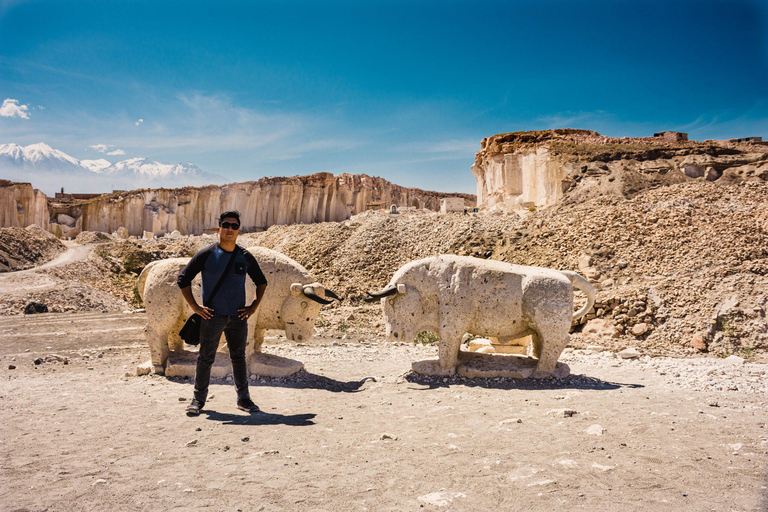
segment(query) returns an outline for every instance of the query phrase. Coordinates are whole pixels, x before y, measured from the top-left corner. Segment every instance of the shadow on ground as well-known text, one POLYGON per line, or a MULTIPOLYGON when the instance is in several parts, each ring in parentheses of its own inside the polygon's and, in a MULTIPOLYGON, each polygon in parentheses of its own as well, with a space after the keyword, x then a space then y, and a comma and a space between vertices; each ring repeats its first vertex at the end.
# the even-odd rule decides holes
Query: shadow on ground
POLYGON ((450 377, 432 376, 425 376, 412 371, 402 376, 405 380, 411 383, 427 386, 431 389, 454 386, 479 387, 493 389, 549 390, 562 389, 597 390, 613 390, 623 388, 644 388, 642 384, 609 382, 583 375, 570 375, 564 378, 523 379, 501 378, 467 378, 455 375, 450 377))
POLYGON ((311 413, 290 415, 286 415, 261 412, 250 414, 242 414, 222 413, 215 411, 203 409, 200 414, 206 415, 208 420, 216 421, 226 425, 246 425, 250 426, 283 424, 293 426, 310 426, 315 424, 313 420, 317 414, 311 413))
MULTIPOLYGON (((284 377, 257 377, 256 380, 249 380, 249 386, 256 387, 266 386, 269 387, 280 387, 300 389, 321 389, 333 392, 339 392, 352 393, 361 391, 367 381, 376 382, 375 377, 366 377, 362 379, 353 381, 340 381, 324 376, 311 373, 301 369, 300 371, 292 375, 284 377)), ((193 384, 194 380, 186 377, 182 378, 170 377, 168 379, 178 382, 187 382, 193 384)), ((226 379, 215 379, 211 378, 211 384, 227 384, 226 379)))

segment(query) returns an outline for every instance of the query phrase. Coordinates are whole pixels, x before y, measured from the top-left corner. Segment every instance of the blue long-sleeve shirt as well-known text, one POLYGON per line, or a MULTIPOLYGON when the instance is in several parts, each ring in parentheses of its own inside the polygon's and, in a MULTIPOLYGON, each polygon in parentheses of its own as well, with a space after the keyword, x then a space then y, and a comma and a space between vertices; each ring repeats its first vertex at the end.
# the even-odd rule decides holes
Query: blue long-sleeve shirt
POLYGON ((238 315, 238 309, 245 307, 246 298, 245 293, 245 278, 247 274, 256 285, 267 284, 267 281, 256 260, 252 254, 236 244, 235 250, 237 254, 230 270, 211 304, 209 300, 210 295, 224 271, 233 253, 225 251, 216 243, 205 248, 196 253, 177 278, 177 283, 180 288, 185 288, 191 285, 192 281, 198 273, 202 273, 202 285, 203 305, 212 308, 215 314, 226 315, 238 315))

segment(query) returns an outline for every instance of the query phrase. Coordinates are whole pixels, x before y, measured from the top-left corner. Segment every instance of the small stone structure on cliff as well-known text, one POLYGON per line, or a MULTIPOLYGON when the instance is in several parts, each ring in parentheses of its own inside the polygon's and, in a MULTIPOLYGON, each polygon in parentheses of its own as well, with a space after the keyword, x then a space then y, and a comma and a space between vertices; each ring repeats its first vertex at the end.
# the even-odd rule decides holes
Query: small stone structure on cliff
POLYGON ((768 145, 756 139, 700 142, 687 139, 687 134, 675 132, 659 132, 650 138, 607 137, 590 130, 558 129, 500 134, 483 139, 472 169, 477 182, 478 207, 482 210, 495 210, 524 212, 553 204, 578 181, 598 181, 604 176, 609 183, 600 184, 599 194, 629 196, 644 188, 684 181, 688 178, 730 182, 768 179, 768 145))

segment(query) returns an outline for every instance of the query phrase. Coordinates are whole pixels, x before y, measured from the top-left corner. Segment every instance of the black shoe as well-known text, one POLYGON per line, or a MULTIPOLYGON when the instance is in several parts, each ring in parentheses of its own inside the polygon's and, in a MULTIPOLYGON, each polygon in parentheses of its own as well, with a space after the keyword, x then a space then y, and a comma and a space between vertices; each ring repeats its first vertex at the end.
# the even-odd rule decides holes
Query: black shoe
POLYGON ((193 399, 190 404, 186 408, 186 412, 187 416, 198 416, 204 404, 196 399, 193 399))
POLYGON ((237 408, 246 412, 255 413, 260 411, 259 407, 249 398, 244 399, 237 400, 237 408))

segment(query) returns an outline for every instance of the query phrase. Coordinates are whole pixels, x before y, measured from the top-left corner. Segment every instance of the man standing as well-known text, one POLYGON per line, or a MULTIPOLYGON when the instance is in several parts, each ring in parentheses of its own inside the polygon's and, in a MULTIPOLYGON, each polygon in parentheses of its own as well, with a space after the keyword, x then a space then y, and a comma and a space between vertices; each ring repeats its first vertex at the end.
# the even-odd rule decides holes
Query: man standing
POLYGON ((234 383, 237 391, 237 408, 252 413, 260 411, 250 398, 245 350, 247 342, 247 319, 255 313, 267 287, 267 281, 256 260, 252 254, 235 243, 240 232, 240 214, 236 211, 226 211, 219 216, 219 242, 197 252, 179 275, 177 281, 183 296, 193 311, 202 317, 200 328, 200 345, 196 368, 194 398, 186 409, 187 416, 198 416, 207 398, 211 370, 222 333, 226 338, 233 370, 234 383), (202 271, 203 305, 198 305, 191 291, 192 279, 202 271), (246 273, 256 285, 256 298, 246 307, 245 285, 246 273), (225 271, 227 272, 211 301, 211 296, 225 271))

